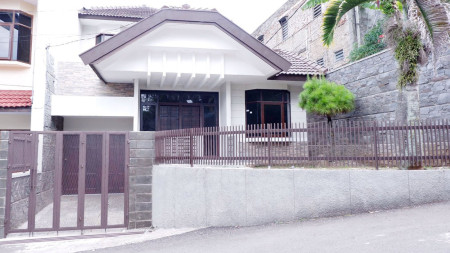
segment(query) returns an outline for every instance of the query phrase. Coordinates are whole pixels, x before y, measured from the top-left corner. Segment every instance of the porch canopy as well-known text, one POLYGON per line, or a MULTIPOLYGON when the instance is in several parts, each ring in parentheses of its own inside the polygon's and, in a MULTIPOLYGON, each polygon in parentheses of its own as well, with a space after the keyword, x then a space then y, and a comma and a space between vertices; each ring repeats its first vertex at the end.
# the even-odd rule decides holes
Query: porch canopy
MULTIPOLYGON (((216 89, 225 82, 257 82, 265 81, 289 70, 292 63, 254 38, 215 10, 204 10, 164 8, 159 11, 109 39, 79 55, 85 64, 89 64, 99 77, 106 83, 132 83, 138 80, 140 84, 146 84, 148 89, 206 89, 216 89)), ((304 80, 305 75, 297 75, 304 80)))

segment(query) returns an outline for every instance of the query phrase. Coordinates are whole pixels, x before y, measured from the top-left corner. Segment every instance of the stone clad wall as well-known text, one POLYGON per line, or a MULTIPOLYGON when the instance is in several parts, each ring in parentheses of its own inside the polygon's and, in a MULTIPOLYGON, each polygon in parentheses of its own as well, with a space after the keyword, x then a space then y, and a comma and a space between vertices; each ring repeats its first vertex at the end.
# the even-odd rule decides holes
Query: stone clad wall
POLYGON ((6 194, 6 186, 7 170, 8 148, 9 132, 1 131, 0 132, 0 239, 4 237, 5 235, 4 225, 5 217, 6 194))
POLYGON ((102 96, 125 97, 133 97, 134 93, 134 86, 131 84, 106 84, 101 81, 90 67, 85 65, 81 62, 57 62, 56 77, 57 81, 56 90, 56 95, 79 96, 102 96))
POLYGON ((129 192, 129 228, 135 228, 152 227, 152 171, 155 157, 154 142, 154 132, 130 132, 129 136, 130 142, 129 192))
MULTIPOLYGON (((392 50, 386 50, 379 53, 350 64, 344 66, 334 71, 327 73, 327 79, 346 86, 351 91, 355 94, 356 100, 356 107, 353 112, 335 117, 335 119, 370 120, 384 121, 387 120, 395 120, 395 110, 397 106, 397 97, 399 92, 397 88, 398 72, 398 65, 393 55, 392 50)), ((450 48, 437 59, 435 74, 433 65, 431 62, 426 66, 421 67, 419 78, 419 103, 421 119, 450 119, 450 48)), ((313 115, 308 115, 308 122, 326 121, 325 117, 320 117, 313 115)))

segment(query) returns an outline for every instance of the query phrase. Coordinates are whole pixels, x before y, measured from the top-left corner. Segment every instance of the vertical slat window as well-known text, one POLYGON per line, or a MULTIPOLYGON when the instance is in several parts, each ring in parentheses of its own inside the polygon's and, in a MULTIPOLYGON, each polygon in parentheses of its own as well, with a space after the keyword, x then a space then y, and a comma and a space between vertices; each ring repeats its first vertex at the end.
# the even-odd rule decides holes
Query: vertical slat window
POLYGON ((281 26, 282 34, 282 39, 285 40, 288 38, 288 17, 286 16, 282 18, 279 21, 281 26))
POLYGON ((321 9, 321 5, 319 4, 320 5, 316 5, 313 9, 313 18, 317 18, 318 17, 322 14, 321 9))
POLYGON ((344 60, 344 54, 343 49, 336 51, 335 54, 335 58, 336 62, 338 62, 344 60))
POLYGON ((324 60, 325 59, 321 58, 316 61, 316 62, 318 65, 325 66, 324 60))

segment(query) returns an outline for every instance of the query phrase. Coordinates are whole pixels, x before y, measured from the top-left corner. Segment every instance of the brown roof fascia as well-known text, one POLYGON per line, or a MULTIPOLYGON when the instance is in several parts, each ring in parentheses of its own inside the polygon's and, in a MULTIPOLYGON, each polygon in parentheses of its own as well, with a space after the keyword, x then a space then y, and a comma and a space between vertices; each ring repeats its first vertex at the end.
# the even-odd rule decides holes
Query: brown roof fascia
POLYGON ((83 14, 79 13, 78 16, 78 18, 83 19, 104 20, 121 21, 126 21, 137 22, 143 19, 144 18, 130 17, 121 17, 111 16, 99 15, 83 14))
POLYGON ((92 64, 119 48, 142 36, 162 23, 167 21, 172 22, 195 23, 214 24, 228 34, 233 37, 239 42, 258 56, 263 60, 273 67, 280 70, 286 71, 290 68, 291 63, 257 40, 250 35, 241 28, 217 12, 212 11, 192 10, 167 9, 163 9, 114 36, 110 39, 88 50, 79 56, 85 64, 92 64))
MULTIPOLYGON (((268 78, 268 80, 272 80, 287 81, 306 81, 308 76, 309 75, 296 75, 278 74, 280 75, 275 75, 271 77, 268 78)), ((310 74, 309 76, 311 76, 310 74)))

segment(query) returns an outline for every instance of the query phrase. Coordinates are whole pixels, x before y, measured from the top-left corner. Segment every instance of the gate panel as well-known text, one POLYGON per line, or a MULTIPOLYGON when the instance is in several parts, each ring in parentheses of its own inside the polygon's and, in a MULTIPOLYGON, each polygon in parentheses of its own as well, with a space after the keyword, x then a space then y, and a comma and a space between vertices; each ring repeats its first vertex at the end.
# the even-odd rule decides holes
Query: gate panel
POLYGON ((117 227, 126 227, 128 220, 128 172, 129 146, 127 133, 90 133, 68 132, 11 132, 8 159, 6 213, 6 233, 19 232, 52 231, 117 227))

